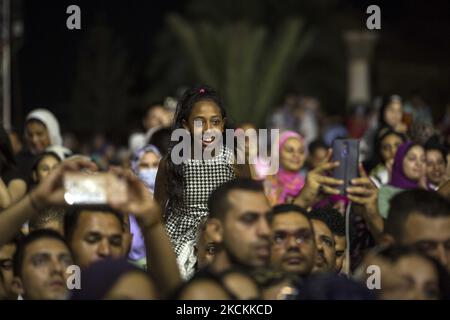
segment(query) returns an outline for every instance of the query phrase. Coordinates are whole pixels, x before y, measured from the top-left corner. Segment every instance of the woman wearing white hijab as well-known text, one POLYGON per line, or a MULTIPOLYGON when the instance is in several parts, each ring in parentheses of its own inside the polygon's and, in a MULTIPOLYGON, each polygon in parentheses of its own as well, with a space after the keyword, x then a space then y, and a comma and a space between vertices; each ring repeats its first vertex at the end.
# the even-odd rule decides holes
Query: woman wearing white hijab
MULTIPOLYGON (((62 147, 62 138, 58 121, 51 111, 46 109, 41 108, 31 111, 26 118, 24 134, 27 150, 23 151, 17 155, 17 160, 19 168, 22 174, 26 179, 29 184, 31 181, 31 174, 33 165, 35 161, 35 157, 45 151, 60 151, 62 147)), ((67 149, 61 153, 65 155, 72 153, 67 149)))
POLYGON ((44 152, 47 147, 55 145, 62 145, 62 138, 58 121, 54 115, 47 109, 35 109, 28 114, 26 118, 25 135, 26 142, 31 153, 35 155, 44 152))

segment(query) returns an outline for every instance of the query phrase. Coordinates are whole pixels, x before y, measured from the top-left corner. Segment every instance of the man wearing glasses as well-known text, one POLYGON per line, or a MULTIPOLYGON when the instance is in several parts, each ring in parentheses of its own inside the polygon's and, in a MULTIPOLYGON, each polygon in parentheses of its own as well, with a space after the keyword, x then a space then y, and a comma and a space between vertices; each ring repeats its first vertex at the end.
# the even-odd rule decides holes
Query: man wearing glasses
POLYGON ((296 205, 290 204, 282 204, 274 207, 272 212, 271 227, 272 233, 271 240, 271 266, 274 268, 284 272, 296 274, 300 276, 305 277, 309 275, 314 267, 316 254, 316 247, 313 228, 311 222, 307 217, 304 209, 296 205))

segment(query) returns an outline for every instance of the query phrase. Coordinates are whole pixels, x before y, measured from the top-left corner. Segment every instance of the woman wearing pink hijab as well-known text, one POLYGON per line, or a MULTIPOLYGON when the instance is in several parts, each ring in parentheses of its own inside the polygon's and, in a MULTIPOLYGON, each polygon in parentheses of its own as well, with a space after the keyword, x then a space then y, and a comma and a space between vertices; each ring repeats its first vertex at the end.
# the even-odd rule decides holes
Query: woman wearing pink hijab
POLYGON ((280 135, 279 151, 280 167, 277 174, 271 176, 267 176, 264 182, 265 191, 271 205, 282 204, 294 199, 300 192, 304 185, 305 181, 304 177, 299 173, 304 164, 306 158, 304 140, 301 135, 293 131, 286 131, 280 135))

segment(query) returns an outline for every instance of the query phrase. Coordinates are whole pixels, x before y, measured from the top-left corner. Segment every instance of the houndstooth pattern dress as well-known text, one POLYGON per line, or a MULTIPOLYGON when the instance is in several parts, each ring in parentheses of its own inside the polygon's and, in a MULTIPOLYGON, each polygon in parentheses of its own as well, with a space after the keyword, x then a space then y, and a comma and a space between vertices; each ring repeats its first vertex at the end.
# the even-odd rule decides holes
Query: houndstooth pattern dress
POLYGON ((177 257, 183 249, 183 246, 188 243, 196 243, 198 228, 201 222, 208 214, 208 210, 207 206, 208 198, 212 191, 222 184, 235 178, 235 172, 233 166, 233 152, 224 146, 221 150, 219 154, 211 159, 201 160, 190 159, 183 162, 182 166, 184 180, 183 203, 182 207, 171 207, 170 202, 166 214, 166 228, 172 242, 177 257))

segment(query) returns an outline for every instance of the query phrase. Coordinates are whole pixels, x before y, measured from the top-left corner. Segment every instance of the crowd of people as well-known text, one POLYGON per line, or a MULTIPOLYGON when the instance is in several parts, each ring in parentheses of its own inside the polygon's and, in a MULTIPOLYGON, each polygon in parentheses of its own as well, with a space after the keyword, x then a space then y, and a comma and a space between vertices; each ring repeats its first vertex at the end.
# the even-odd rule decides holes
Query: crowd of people
POLYGON ((441 123, 434 123, 430 109, 419 96, 406 103, 399 95, 393 95, 377 100, 371 108, 359 106, 346 118, 325 116, 316 98, 289 95, 282 107, 275 110, 268 119, 267 128, 280 130, 279 143, 272 145, 269 153, 279 158, 279 170, 268 175, 266 159, 257 152, 258 146, 246 142, 244 163, 236 161, 237 151, 209 133, 225 134, 227 128, 242 132, 258 128, 252 123, 233 124, 220 95, 209 86, 195 86, 187 89, 178 101, 151 106, 144 112, 142 132, 131 133, 128 148, 117 148, 107 143, 101 135, 93 139, 93 148, 74 147, 73 139, 63 139, 58 121, 48 109, 35 109, 26 116, 23 132, 0 130, 0 299, 13 300, 67 299, 71 300, 134 299, 303 300, 318 299, 450 299, 450 115, 448 111, 441 123), (85 178, 106 174, 121 181, 125 187, 121 194, 107 192, 102 206, 68 202, 67 176, 77 174, 85 178), (359 174, 344 191, 344 181, 333 176, 333 170, 341 164, 333 160, 332 143, 337 138, 359 138, 360 154, 359 174), (189 133, 192 150, 199 144, 203 151, 220 142, 209 159, 196 159, 193 151, 181 164, 172 160, 180 140, 173 134, 177 129, 189 133), (72 277, 73 266, 80 267, 79 279, 72 277))

